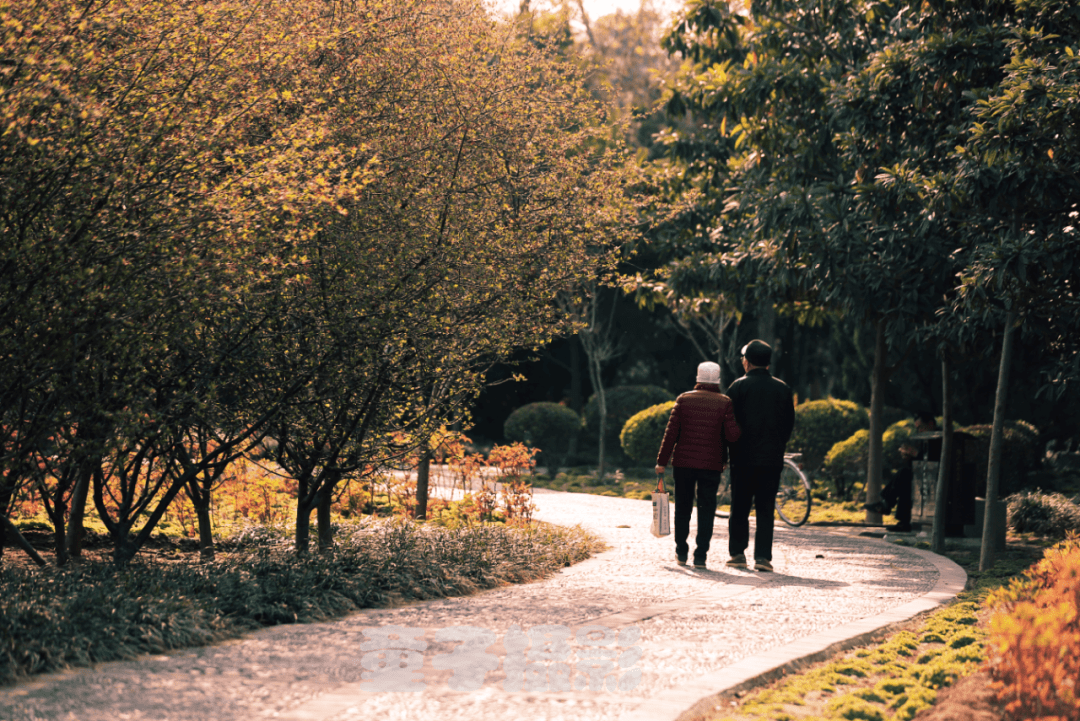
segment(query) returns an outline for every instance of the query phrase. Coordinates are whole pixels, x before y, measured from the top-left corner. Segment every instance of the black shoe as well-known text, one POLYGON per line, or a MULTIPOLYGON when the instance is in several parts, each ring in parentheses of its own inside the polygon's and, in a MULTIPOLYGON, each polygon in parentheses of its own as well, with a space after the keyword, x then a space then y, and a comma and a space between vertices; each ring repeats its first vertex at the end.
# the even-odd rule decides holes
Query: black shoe
POLYGON ((770 561, 765 559, 755 559, 755 570, 761 572, 773 572, 773 567, 770 561))
POLYGON ((701 559, 695 558, 693 564, 695 569, 700 570, 706 570, 707 567, 705 559, 701 559))
POLYGON ((887 526, 886 529, 887 531, 896 532, 910 532, 913 530, 910 523, 898 523, 898 524, 887 526))
POLYGON ((687 555, 677 555, 676 561, 678 566, 683 566, 687 565, 687 555))

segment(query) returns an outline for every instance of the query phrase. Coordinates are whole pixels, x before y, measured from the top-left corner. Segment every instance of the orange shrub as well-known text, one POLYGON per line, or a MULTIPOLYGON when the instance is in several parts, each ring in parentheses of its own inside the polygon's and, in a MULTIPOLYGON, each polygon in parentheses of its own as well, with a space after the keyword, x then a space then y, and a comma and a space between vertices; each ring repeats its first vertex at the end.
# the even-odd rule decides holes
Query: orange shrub
POLYGON ((987 602, 993 610, 988 645, 990 656, 989 666, 1001 701, 1006 702, 1007 719, 1029 721, 1074 721, 1080 718, 1080 537, 1074 536, 1046 552, 1044 559, 1026 572, 1026 577, 992 593, 987 602))
POLYGON ((488 464, 495 467, 498 479, 501 484, 501 493, 507 522, 515 522, 526 523, 531 520, 535 505, 532 501, 532 488, 530 482, 522 478, 524 473, 530 473, 535 465, 535 456, 540 450, 536 448, 530 448, 521 443, 514 443, 507 446, 494 446, 489 453, 488 464))

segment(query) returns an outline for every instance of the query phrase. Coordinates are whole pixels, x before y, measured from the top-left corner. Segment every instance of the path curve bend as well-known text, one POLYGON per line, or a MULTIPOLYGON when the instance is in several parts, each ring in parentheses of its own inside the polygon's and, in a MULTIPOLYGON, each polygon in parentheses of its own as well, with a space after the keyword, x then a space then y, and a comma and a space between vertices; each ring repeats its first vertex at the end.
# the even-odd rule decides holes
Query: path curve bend
POLYGON ((951 600, 967 581, 961 568, 934 554, 873 539, 777 524, 773 574, 726 568, 726 522, 717 522, 707 571, 677 566, 670 537, 656 539, 649 534, 650 502, 581 494, 536 492, 537 518, 561 525, 581 525, 605 539, 610 549, 539 582, 495 589, 469 597, 420 602, 389 609, 363 610, 333 622, 268 628, 227 643, 36 677, 0 691, 0 719, 12 721, 138 719, 223 721, 274 718, 289 721, 410 720, 673 721, 690 710, 706 710, 717 693, 753 683, 839 649, 867 641, 896 624, 951 600))

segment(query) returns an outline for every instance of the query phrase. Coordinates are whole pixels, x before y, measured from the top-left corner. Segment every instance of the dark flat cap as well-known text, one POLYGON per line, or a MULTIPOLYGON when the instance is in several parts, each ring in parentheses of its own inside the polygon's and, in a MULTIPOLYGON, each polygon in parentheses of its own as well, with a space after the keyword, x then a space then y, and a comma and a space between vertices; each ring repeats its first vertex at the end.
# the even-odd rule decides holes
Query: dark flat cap
POLYGON ((743 346, 740 352, 743 357, 748 361, 755 366, 765 367, 770 365, 771 361, 772 349, 768 344, 761 340, 756 339, 743 346))

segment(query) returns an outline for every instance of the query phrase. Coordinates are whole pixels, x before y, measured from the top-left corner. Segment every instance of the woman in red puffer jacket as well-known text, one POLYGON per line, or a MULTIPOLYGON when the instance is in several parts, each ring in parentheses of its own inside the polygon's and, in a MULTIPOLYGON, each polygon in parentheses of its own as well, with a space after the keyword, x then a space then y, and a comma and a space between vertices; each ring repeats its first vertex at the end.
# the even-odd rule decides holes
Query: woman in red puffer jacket
POLYGON ((698 524, 694 557, 694 567, 704 569, 712 535, 717 500, 716 495, 726 463, 728 444, 738 440, 742 432, 735 419, 732 401, 719 389, 720 367, 715 362, 704 362, 699 365, 694 389, 680 395, 670 415, 656 463, 656 472, 662 475, 668 463, 672 459, 675 484, 675 510, 674 529, 677 563, 682 566, 687 563, 689 524, 696 494, 698 513, 698 524))

